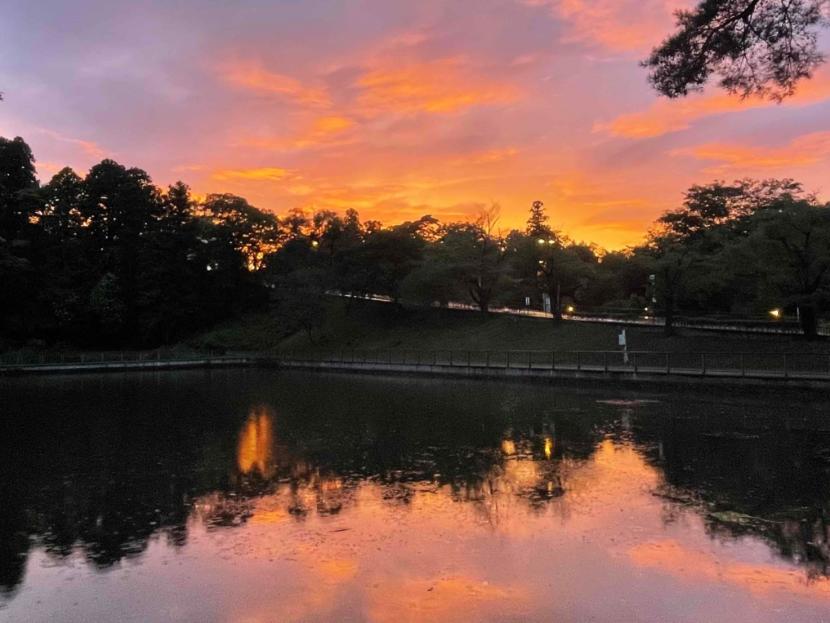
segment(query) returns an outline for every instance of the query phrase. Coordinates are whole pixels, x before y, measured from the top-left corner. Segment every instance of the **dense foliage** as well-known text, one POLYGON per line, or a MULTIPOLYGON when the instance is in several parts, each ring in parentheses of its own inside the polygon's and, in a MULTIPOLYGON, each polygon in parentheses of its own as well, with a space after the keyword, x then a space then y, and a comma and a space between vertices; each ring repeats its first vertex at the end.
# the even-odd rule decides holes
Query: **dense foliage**
POLYGON ((814 69, 825 60, 818 48, 818 28, 828 25, 829 0, 701 0, 693 9, 677 12, 678 30, 657 47, 643 64, 650 69, 650 81, 661 94, 671 97, 685 96, 690 90, 699 90, 714 75, 719 76, 719 84, 728 91, 742 96, 759 95, 779 100, 792 94, 801 79, 810 77, 814 69))
POLYGON ((361 222, 358 213, 290 211, 281 218, 253 207, 242 197, 220 193, 196 202, 183 182, 160 191, 144 171, 104 159, 82 178, 67 167, 42 186, 36 178, 33 155, 23 139, 0 139, 0 339, 13 346, 32 341, 93 346, 139 346, 169 343, 246 311, 272 309, 284 325, 286 334, 303 330, 313 338, 324 317, 325 299, 334 295, 386 297, 395 304, 439 305, 466 303, 486 312, 497 306, 548 308, 558 321, 572 309, 663 316, 670 332, 676 313, 756 316, 778 307, 799 314, 805 334, 815 336, 818 320, 830 301, 830 209, 791 180, 743 181, 691 187, 681 207, 663 214, 640 247, 612 253, 575 241, 551 227, 542 202, 533 203, 525 230, 499 231, 497 206, 484 210, 476 221, 444 224, 429 216, 386 228, 376 221, 361 222))

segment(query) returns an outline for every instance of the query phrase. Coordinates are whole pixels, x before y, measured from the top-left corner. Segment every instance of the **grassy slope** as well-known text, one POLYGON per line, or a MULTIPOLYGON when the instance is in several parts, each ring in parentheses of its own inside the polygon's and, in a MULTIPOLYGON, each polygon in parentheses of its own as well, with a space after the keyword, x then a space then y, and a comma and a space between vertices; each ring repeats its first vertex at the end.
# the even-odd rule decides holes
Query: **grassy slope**
MULTIPOLYGON (((315 335, 315 343, 311 343, 305 333, 287 336, 278 318, 265 314, 253 315, 217 328, 189 342, 194 347, 233 350, 376 349, 442 350, 618 350, 617 341, 620 326, 565 321, 557 327, 551 320, 493 315, 486 317, 476 313, 441 310, 401 310, 387 304, 354 301, 348 308, 343 302, 336 301, 331 304, 325 325, 315 335)), ((830 352, 830 341, 807 342, 797 337, 749 335, 683 330, 676 337, 664 338, 662 328, 627 327, 629 349, 681 352, 830 352)))

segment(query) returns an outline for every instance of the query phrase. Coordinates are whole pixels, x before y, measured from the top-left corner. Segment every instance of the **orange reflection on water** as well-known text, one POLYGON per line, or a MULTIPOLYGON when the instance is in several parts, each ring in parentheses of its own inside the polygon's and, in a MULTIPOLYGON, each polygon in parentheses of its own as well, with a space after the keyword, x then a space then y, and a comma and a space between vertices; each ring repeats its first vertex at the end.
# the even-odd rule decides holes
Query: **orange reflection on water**
POLYGON ((820 598, 830 600, 830 580, 820 579, 808 582, 805 578, 803 571, 776 567, 772 565, 720 559, 709 553, 689 548, 675 540, 662 540, 640 544, 630 549, 628 555, 636 565, 657 569, 664 573, 676 576, 687 582, 702 582, 729 583, 760 596, 771 596, 776 592, 820 598))
POLYGON ((273 446, 274 442, 273 427, 273 417, 266 407, 257 407, 251 411, 241 431, 238 445, 237 458, 237 465, 240 472, 246 474, 256 472, 263 476, 270 475, 273 469, 273 446))
POLYGON ((239 531, 221 533, 221 545, 245 560, 228 569, 230 587, 242 576, 259 587, 243 600, 228 600, 229 620, 363 620, 381 623, 386 621, 617 620, 670 620, 662 610, 649 611, 655 604, 692 601, 699 604, 698 620, 754 620, 743 609, 763 598, 765 605, 793 607, 792 598, 803 612, 792 620, 810 620, 803 614, 830 598, 830 583, 823 580, 808 582, 800 569, 758 557, 760 542, 749 540, 724 544, 711 540, 702 517, 687 509, 680 522, 665 523, 665 501, 653 494, 663 477, 635 446, 606 438, 595 445, 588 457, 554 456, 554 437, 505 439, 492 448, 494 461, 478 480, 451 484, 428 480, 403 481, 348 477, 326 471, 288 448, 281 449, 277 466, 272 416, 264 409, 253 410, 240 433, 238 467, 243 473, 270 471, 274 482, 266 494, 243 501, 229 497, 227 506, 209 496, 204 497, 205 517, 236 510, 245 520, 223 522, 239 531), (715 584, 725 597, 706 601, 715 584), (282 585, 281 598, 272 592, 282 585))
POLYGON ((374 623, 402 623, 412 621, 463 621, 478 620, 483 616, 508 616, 526 612, 530 596, 527 589, 520 585, 495 585, 476 577, 462 576, 460 577, 434 578, 428 577, 405 579, 394 585, 394 589, 383 594, 383 598, 372 601, 368 619, 374 623))

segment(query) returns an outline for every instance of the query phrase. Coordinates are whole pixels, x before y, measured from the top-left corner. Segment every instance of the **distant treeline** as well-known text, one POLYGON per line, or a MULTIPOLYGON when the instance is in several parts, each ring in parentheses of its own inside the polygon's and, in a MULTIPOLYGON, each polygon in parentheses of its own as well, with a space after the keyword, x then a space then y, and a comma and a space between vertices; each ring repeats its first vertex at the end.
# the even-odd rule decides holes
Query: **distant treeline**
POLYGON ((313 335, 325 312, 324 298, 332 293, 387 296, 397 303, 445 305, 449 302, 468 302, 485 312, 497 305, 541 308, 546 298, 557 321, 568 307, 623 310, 665 316, 668 332, 677 313, 759 316, 774 308, 799 316, 805 334, 813 337, 830 300, 830 209, 791 180, 720 182, 689 188, 680 207, 665 213, 645 236, 643 245, 609 253, 551 228, 542 201, 532 204, 525 230, 500 231, 497 205, 483 211, 475 221, 444 224, 430 216, 389 227, 359 218, 357 211, 308 213, 294 208, 282 217, 257 209, 235 194, 214 194, 196 202, 181 181, 164 190, 157 188, 145 171, 104 159, 82 178, 66 167, 43 186, 37 181, 33 155, 22 138, 0 141, 0 346, 64 343, 80 346, 146 346, 170 343, 247 311, 271 309, 282 318, 287 332, 303 330, 313 335))

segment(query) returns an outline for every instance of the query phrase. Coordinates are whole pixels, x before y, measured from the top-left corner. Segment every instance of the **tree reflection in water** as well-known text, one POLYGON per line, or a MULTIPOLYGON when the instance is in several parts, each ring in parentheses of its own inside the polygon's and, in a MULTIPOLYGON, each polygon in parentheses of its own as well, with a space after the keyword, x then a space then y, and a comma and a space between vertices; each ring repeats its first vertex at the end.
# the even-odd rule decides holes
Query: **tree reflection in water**
POLYGON ((704 516, 707 528, 715 538, 753 535, 763 538, 783 557, 804 567, 811 578, 830 575, 830 427, 821 416, 811 419, 808 412, 793 412, 794 417, 770 417, 754 405, 740 405, 730 410, 721 408, 722 413, 707 413, 695 410, 695 406, 674 405, 672 418, 655 419, 636 436, 650 461, 662 471, 665 480, 657 492, 667 501, 669 521, 675 508, 686 506, 694 508, 704 516))
POLYGON ((0 511, 0 586, 9 594, 24 580, 26 555, 38 547, 57 560, 79 553, 98 569, 141 554, 152 540, 163 539, 172 547, 185 547, 195 524, 213 531, 233 529, 253 521, 302 523, 312 518, 365 513, 374 503, 381 509, 419 508, 448 501, 469 513, 469 521, 495 531, 511 531, 525 515, 591 524, 581 515, 619 504, 640 504, 653 493, 663 499, 665 523, 689 512, 701 517, 713 537, 756 536, 815 578, 828 575, 828 512, 830 508, 830 439, 820 416, 822 405, 758 402, 597 402, 595 395, 528 387, 292 377, 274 383, 271 377, 214 378, 206 389, 203 376, 197 374, 142 381, 154 385, 136 395, 107 381, 81 383, 79 387, 15 387, 21 398, 9 419, 15 423, 3 442, 0 511), (61 416, 68 404, 79 415, 72 421, 61 416))

